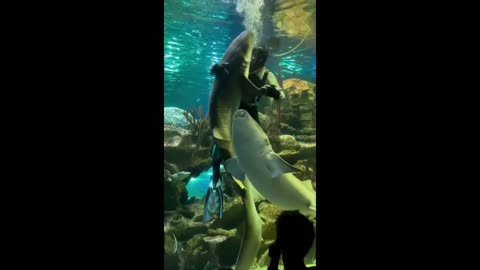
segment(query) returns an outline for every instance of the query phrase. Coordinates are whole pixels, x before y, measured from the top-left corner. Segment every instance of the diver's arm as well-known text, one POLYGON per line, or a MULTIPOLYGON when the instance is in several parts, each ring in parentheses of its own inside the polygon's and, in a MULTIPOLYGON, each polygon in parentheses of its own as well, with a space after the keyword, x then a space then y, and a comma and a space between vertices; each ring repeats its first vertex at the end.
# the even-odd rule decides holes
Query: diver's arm
POLYGON ((243 80, 245 88, 249 94, 247 95, 252 96, 258 96, 265 95, 269 92, 268 87, 264 86, 260 88, 259 88, 249 79, 245 77, 244 76, 244 80, 243 80))
POLYGON ((267 77, 266 84, 268 84, 276 86, 277 89, 282 89, 277 80, 276 76, 271 72, 269 72, 267 77))
POLYGON ((266 84, 270 87, 268 87, 265 95, 269 97, 273 98, 276 100, 285 98, 285 96, 275 76, 272 72, 269 72, 267 77, 266 84))

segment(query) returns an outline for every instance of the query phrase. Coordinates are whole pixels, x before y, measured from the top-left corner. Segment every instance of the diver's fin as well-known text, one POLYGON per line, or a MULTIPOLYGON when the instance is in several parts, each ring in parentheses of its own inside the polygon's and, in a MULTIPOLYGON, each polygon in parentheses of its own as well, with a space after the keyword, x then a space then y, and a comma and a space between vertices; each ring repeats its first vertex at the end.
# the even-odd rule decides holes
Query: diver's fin
POLYGON ((226 69, 227 65, 223 64, 220 64, 216 63, 211 67, 210 72, 213 76, 214 75, 218 77, 221 77, 226 76, 230 74, 227 68, 226 69))
POLYGON ((245 178, 245 174, 243 170, 240 166, 236 157, 233 157, 225 161, 224 166, 225 170, 229 173, 235 178, 243 181, 245 178))
POLYGON ((215 185, 212 176, 210 183, 205 199, 204 210, 204 217, 203 221, 206 222, 210 221, 212 212, 215 212, 218 218, 221 219, 223 215, 223 193, 221 181, 221 178, 217 180, 215 185))
POLYGON ((272 153, 268 154, 267 158, 269 161, 267 164, 268 168, 271 172, 272 178, 274 178, 286 173, 301 172, 301 170, 293 166, 284 160, 277 154, 272 152, 272 153))

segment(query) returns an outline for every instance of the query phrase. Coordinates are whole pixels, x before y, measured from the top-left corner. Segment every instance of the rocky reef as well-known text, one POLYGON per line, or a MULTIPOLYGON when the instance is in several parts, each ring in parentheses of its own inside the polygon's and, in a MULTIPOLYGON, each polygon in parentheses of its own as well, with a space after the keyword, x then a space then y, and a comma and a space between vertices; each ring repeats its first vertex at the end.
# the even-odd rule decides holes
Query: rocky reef
MULTIPOLYGON (((202 223, 203 213, 203 204, 200 200, 185 207, 195 214, 189 218, 179 212, 170 212, 165 215, 166 239, 164 243, 165 253, 169 260, 165 260, 165 269, 183 269, 202 270, 206 267, 209 269, 223 269, 231 267, 235 264, 244 231, 244 210, 242 202, 239 197, 225 203, 224 216, 222 220, 215 219, 207 223, 202 223)), ((270 258, 268 256, 268 247, 275 241, 276 231, 275 222, 282 210, 267 201, 256 201, 258 213, 264 223, 262 230, 263 240, 256 259, 256 267, 262 267, 268 266, 270 258)))
POLYGON ((192 175, 197 175, 209 167, 210 152, 212 147, 212 139, 210 135, 210 131, 207 117, 203 115, 201 106, 197 108, 194 107, 188 110, 182 110, 177 108, 165 110, 164 121, 165 119, 164 132, 164 165, 172 174, 180 171, 187 171, 192 173, 192 175))

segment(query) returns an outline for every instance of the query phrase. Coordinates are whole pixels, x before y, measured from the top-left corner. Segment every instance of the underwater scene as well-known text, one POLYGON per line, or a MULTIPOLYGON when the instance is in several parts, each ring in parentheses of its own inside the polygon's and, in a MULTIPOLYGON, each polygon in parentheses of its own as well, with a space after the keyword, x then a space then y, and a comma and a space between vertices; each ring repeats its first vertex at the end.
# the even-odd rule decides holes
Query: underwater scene
POLYGON ((164 270, 257 269, 316 269, 316 53, 316 0, 164 0, 164 270))

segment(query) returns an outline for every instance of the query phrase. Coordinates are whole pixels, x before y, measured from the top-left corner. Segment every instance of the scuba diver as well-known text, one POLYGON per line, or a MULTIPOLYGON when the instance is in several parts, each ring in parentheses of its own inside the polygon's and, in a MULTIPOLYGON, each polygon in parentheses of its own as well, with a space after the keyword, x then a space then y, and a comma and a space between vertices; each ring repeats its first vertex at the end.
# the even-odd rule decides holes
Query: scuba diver
MULTIPOLYGON (((285 95, 281 89, 274 74, 265 67, 268 57, 268 51, 261 47, 257 47, 252 50, 249 73, 249 79, 253 85, 260 89, 261 95, 254 95, 247 97, 243 96, 238 109, 244 109, 259 123, 258 111, 256 101, 263 95, 273 98, 277 100, 285 98, 285 95)), ((221 164, 227 159, 231 157, 227 150, 214 144, 211 154, 212 161, 211 162, 213 172, 207 193, 205 198, 204 215, 203 221, 208 222, 211 218, 211 214, 212 212, 216 214, 218 218, 222 218, 223 208, 223 195, 222 184, 223 180, 220 169, 221 164)), ((243 188, 241 184, 237 182, 238 185, 243 188)))
MULTIPOLYGON (((257 47, 253 49, 252 54, 249 77, 250 81, 258 87, 266 89, 265 96, 270 97, 276 100, 283 99, 285 98, 285 94, 283 93, 282 89, 279 84, 276 77, 272 72, 267 69, 265 65, 268 59, 269 54, 267 49, 261 47, 257 47)), ((256 102, 258 102, 262 96, 262 95, 245 102, 243 100, 240 105, 239 109, 243 109, 247 111, 257 123, 259 123, 258 110, 256 102)))

